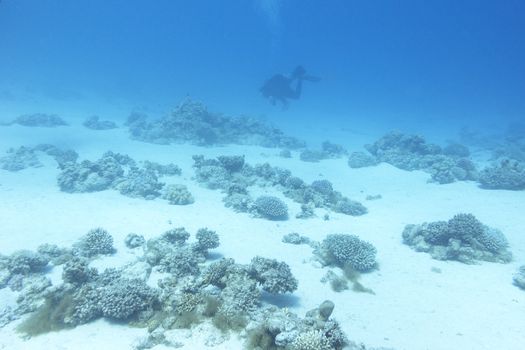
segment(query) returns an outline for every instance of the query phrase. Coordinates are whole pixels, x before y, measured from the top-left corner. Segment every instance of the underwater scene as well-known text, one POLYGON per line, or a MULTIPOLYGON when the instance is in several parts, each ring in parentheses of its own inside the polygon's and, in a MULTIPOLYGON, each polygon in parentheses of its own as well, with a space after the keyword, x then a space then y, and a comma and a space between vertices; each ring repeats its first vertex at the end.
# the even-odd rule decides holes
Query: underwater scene
POLYGON ((0 350, 68 349, 354 350, 522 350, 525 346, 525 2, 521 0, 329 0, 83 0, 0 0, 0 350))

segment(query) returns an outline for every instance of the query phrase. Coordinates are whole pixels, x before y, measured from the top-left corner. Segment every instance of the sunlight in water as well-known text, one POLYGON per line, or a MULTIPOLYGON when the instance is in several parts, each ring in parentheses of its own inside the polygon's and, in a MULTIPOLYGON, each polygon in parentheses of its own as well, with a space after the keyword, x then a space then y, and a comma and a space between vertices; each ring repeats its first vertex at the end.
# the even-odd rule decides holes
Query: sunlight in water
POLYGON ((266 19, 269 27, 275 35, 279 31, 280 23, 280 15, 282 4, 282 0, 255 0, 255 5, 258 10, 266 19))

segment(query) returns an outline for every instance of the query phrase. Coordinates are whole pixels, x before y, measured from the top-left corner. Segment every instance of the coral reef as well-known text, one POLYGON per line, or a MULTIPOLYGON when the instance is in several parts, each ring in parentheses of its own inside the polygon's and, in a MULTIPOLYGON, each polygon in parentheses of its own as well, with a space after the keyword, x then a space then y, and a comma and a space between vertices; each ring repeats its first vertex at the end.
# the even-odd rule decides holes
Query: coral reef
POLYGON ((186 99, 169 115, 159 119, 150 121, 144 114, 132 113, 126 122, 132 138, 147 142, 166 144, 176 142, 188 142, 199 145, 241 144, 258 145, 266 147, 283 147, 293 149, 304 147, 304 142, 287 136, 281 131, 274 127, 267 125, 256 119, 248 117, 228 117, 208 111, 206 107, 201 103, 186 99))
POLYGON ((348 165, 352 168, 360 168, 374 166, 378 164, 378 160, 374 157, 367 153, 360 151, 356 151, 358 152, 353 152, 349 155, 348 160, 348 165))
POLYGON ((63 264, 72 257, 72 251, 67 248, 59 247, 53 244, 42 244, 37 247, 37 252, 41 254, 47 258, 54 265, 59 265, 63 264))
POLYGON ((34 149, 28 147, 22 146, 16 149, 11 148, 7 150, 7 155, 3 157, 0 157, 0 169, 2 169, 13 172, 19 171, 31 167, 41 167, 42 165, 37 156, 34 149))
POLYGON ((324 159, 326 159, 325 156, 322 151, 306 149, 300 152, 300 159, 301 161, 310 162, 318 162, 324 159))
POLYGON ((124 177, 124 167, 135 165, 134 161, 123 155, 109 151, 103 154, 101 158, 94 162, 85 160, 80 163, 70 162, 63 163, 60 167, 61 171, 57 179, 60 189, 65 192, 90 192, 106 190, 117 185, 120 180, 124 177))
POLYGON ((322 330, 317 330, 313 329, 301 333, 297 336, 291 346, 291 349, 296 350, 330 350, 334 348, 331 345, 330 341, 322 330))
POLYGON ((324 265, 335 265, 341 267, 349 266, 358 271, 365 272, 377 267, 376 256, 377 250, 371 243, 361 240, 356 235, 344 234, 328 234, 319 247, 314 252, 321 260, 324 265))
POLYGON ((300 160, 307 162, 318 162, 325 159, 341 158, 349 153, 340 145, 332 143, 328 141, 324 141, 321 146, 321 150, 317 150, 305 149, 300 153, 300 160))
MULTIPOLYGON (((248 191, 250 186, 272 187, 282 192, 287 197, 302 205, 302 213, 296 217, 302 218, 313 217, 315 208, 326 208, 343 214, 356 216, 365 214, 367 210, 362 204, 344 197, 341 193, 334 190, 332 184, 326 180, 318 180, 309 185, 299 178, 295 176, 288 170, 272 166, 267 163, 252 166, 244 161, 241 169, 240 158, 236 158, 238 162, 233 173, 231 166, 228 170, 224 167, 225 159, 221 162, 217 159, 206 159, 201 155, 193 155, 195 174, 195 179, 210 189, 220 189, 227 195, 223 200, 226 206, 240 212, 246 212, 250 211, 258 215, 273 219, 277 218, 274 214, 266 215, 264 211, 259 211, 261 205, 269 203, 280 209, 279 213, 284 214, 284 205, 277 204, 279 200, 275 198, 270 201, 267 197, 274 196, 265 196, 255 204, 248 191)), ((226 159, 231 162, 230 158, 226 159)))
POLYGON ((175 164, 171 163, 165 165, 150 161, 147 160, 141 163, 144 169, 153 171, 155 172, 157 176, 161 177, 166 176, 170 176, 181 175, 182 171, 180 167, 175 164))
POLYGON ((450 183, 455 181, 472 180, 476 180, 478 175, 476 168, 471 160, 460 155, 466 151, 459 151, 460 146, 449 147, 446 152, 438 145, 427 143, 423 137, 416 135, 406 135, 399 132, 390 132, 382 137, 374 143, 364 147, 380 162, 385 162, 404 170, 423 170, 431 174, 431 181, 443 184, 450 183))
POLYGON ((485 168, 480 173, 479 178, 479 182, 482 188, 491 189, 520 190, 525 190, 525 163, 514 160, 507 159, 503 159, 493 165, 485 168))
POLYGON ((443 154, 454 157, 461 158, 468 158, 470 155, 470 151, 468 147, 459 143, 452 142, 447 145, 443 148, 443 154))
POLYGON ((346 198, 342 198, 335 202, 335 206, 332 209, 336 212, 348 215, 355 216, 359 216, 367 213, 367 210, 365 206, 359 202, 346 198))
POLYGON ((89 117, 83 122, 83 126, 84 126, 89 129, 96 130, 105 130, 114 129, 118 127, 116 123, 112 121, 106 120, 100 120, 99 116, 94 115, 94 116, 89 117))
POLYGON ((294 314, 289 312, 284 312, 274 307, 269 307, 259 312, 257 319, 253 321, 247 326, 248 334, 246 346, 250 349, 267 349, 306 350, 314 349, 327 350, 338 350, 342 349, 350 343, 338 324, 334 319, 330 318, 333 307, 333 303, 329 301, 325 301, 319 307, 308 312, 303 319, 294 314))
POLYGON ((245 162, 244 155, 242 156, 218 156, 217 159, 220 163, 223 168, 230 173, 233 173, 241 171, 244 166, 245 162))
POLYGON ((513 284, 524 290, 525 290, 525 265, 523 265, 519 267, 518 271, 513 277, 513 284))
POLYGON ((276 197, 272 196, 259 196, 253 204, 252 209, 255 213, 262 217, 272 220, 286 220, 288 217, 288 208, 286 204, 280 199, 276 197))
POLYGON ((310 243, 310 239, 308 237, 295 232, 294 232, 287 234, 282 237, 282 242, 285 243, 297 245, 304 244, 308 244, 310 243))
POLYGON ((312 203, 304 203, 306 204, 301 204, 301 212, 297 214, 296 213, 296 218, 303 219, 305 219, 315 217, 315 205, 312 203))
POLYGON ((205 254, 207 254, 208 249, 213 249, 219 247, 220 242, 218 234, 214 231, 210 230, 206 228, 202 228, 197 231, 196 236, 197 242, 193 248, 197 250, 205 254))
POLYGON ((182 245, 186 243, 186 242, 190 236, 190 233, 183 227, 179 227, 177 228, 171 229, 163 233, 162 238, 164 240, 172 244, 178 245, 182 245))
POLYGON ((0 328, 12 321, 19 319, 22 315, 34 311, 40 304, 44 296, 52 285, 50 279, 43 275, 51 270, 50 262, 50 258, 44 254, 27 250, 21 250, 13 253, 9 256, 4 256, 0 254, 0 289, 9 288, 16 296, 16 305, 11 305, 7 304, 0 309, 0 328))
POLYGON ((23 275, 27 275, 31 273, 42 272, 47 266, 50 260, 49 258, 42 254, 35 252, 27 250, 22 250, 14 252, 8 259, 6 266, 8 271, 12 275, 18 274, 23 275))
POLYGON ((63 119, 58 116, 54 114, 34 113, 36 114, 30 114, 22 115, 16 118, 12 121, 4 125, 20 124, 19 125, 31 127, 48 127, 48 128, 68 125, 63 119))
POLYGON ((0 169, 8 170, 13 172, 22 170, 31 167, 41 167, 42 165, 38 157, 37 152, 43 152, 55 159, 59 165, 69 161, 76 161, 78 154, 72 150, 62 150, 55 146, 48 144, 40 144, 34 147, 21 146, 17 149, 11 148, 7 150, 7 155, 3 157, 0 157, 0 169))
POLYGON ((64 282, 76 285, 80 285, 92 280, 97 277, 98 273, 96 269, 89 267, 89 260, 85 258, 81 257, 74 257, 64 263, 62 274, 62 278, 64 282))
MULTIPOLYGON (((146 244, 143 256, 137 256, 137 260, 119 268, 111 268, 101 272, 90 266, 89 260, 81 255, 70 255, 62 270, 62 284, 52 285, 42 268, 46 259, 33 259, 34 253, 17 254, 12 257, 0 256, 0 271, 7 271, 7 265, 12 261, 26 261, 13 271, 30 271, 28 276, 14 275, 8 285, 19 293, 17 308, 0 310, 0 327, 26 314, 31 313, 17 326, 17 330, 24 335, 31 336, 81 325, 103 317, 108 319, 135 326, 148 328, 149 336, 137 343, 136 349, 145 349, 158 344, 182 346, 182 342, 168 341, 168 331, 175 328, 189 328, 198 323, 207 323, 224 333, 237 332, 245 339, 246 346, 250 348, 317 349, 320 344, 326 349, 341 349, 349 343, 339 325, 331 316, 335 305, 327 300, 301 318, 286 309, 267 304, 261 300, 262 291, 274 294, 293 292, 297 289, 297 282, 286 263, 258 256, 254 257, 248 265, 237 264, 234 260, 226 258, 212 262, 206 262, 207 251, 218 247, 219 237, 214 231, 204 228, 197 231, 195 243, 188 243, 189 234, 184 228, 180 227, 166 232, 159 237, 151 239, 146 244), (152 269, 163 273, 156 288, 147 284, 152 269), (32 257, 20 260, 19 256, 32 257)), ((55 255, 61 250, 52 245, 45 245, 41 249, 55 255)), ((224 340, 216 339, 213 343, 217 344, 224 340)), ((78 252, 78 245, 73 248, 73 252, 78 252)), ((138 235, 128 235, 135 239, 138 235)))
POLYGON ((103 316, 111 319, 120 320, 126 320, 139 312, 153 307, 157 300, 157 292, 146 284, 143 280, 137 279, 131 280, 120 278, 107 285, 100 291, 98 306, 103 316))
POLYGON ((126 177, 121 179, 116 186, 120 193, 127 196, 137 198, 143 198, 149 200, 155 199, 161 195, 161 191, 165 184, 161 182, 159 182, 158 177, 154 171, 146 169, 141 169, 133 167, 129 171, 126 177))
POLYGON ((143 246, 146 242, 144 237, 141 235, 134 233, 129 233, 125 238, 125 246, 131 249, 143 246))
POLYGON ((172 185, 167 185, 163 188, 161 198, 167 200, 168 200, 169 204, 176 205, 186 205, 194 203, 194 198, 193 196, 185 185, 177 184, 170 184, 172 185))
POLYGON ((434 259, 443 260, 457 260, 464 263, 472 264, 480 260, 494 262, 507 263, 511 261, 512 257, 511 253, 507 250, 508 246, 507 240, 500 231, 482 224, 474 215, 461 213, 456 215, 448 221, 441 221, 426 223, 419 225, 407 225, 402 234, 404 243, 410 246, 417 251, 428 252, 434 259))
POLYGON ((75 253, 81 256, 90 258, 99 255, 109 255, 115 253, 115 249, 113 245, 113 237, 105 230, 101 228, 97 228, 90 230, 87 234, 83 236, 75 246, 75 253))
POLYGON ((75 151, 70 149, 64 150, 50 144, 40 144, 34 147, 35 151, 40 151, 45 153, 55 159, 59 166, 67 162, 74 162, 78 159, 78 155, 75 151))
POLYGON ((103 154, 101 158, 95 161, 85 160, 79 163, 75 161, 67 161, 59 165, 61 171, 57 179, 60 189, 65 192, 93 192, 114 189, 118 190, 121 194, 132 197, 138 197, 151 200, 161 196, 164 192, 164 197, 173 204, 186 202, 191 199, 181 188, 169 187, 163 191, 165 184, 159 181, 160 176, 180 175, 181 171, 179 167, 174 164, 163 165, 146 161, 141 168, 130 156, 108 151, 103 154))
POLYGON ((326 158, 340 158, 347 155, 348 151, 342 146, 338 144, 331 143, 330 141, 324 141, 321 146, 322 151, 326 158))
POLYGON ((75 284, 65 283, 50 290, 45 297, 45 303, 37 309, 34 313, 18 326, 18 330, 29 335, 36 335, 51 331, 74 327, 91 321, 100 317, 105 317, 116 320, 125 321, 135 318, 139 312, 152 309, 157 301, 157 291, 146 285, 144 281, 139 279, 128 279, 121 276, 122 271, 108 269, 100 274, 93 268, 93 273, 85 280, 75 284))
POLYGON ((298 281, 293 276, 289 267, 286 263, 271 259, 255 256, 252 260, 249 266, 249 272, 252 277, 261 284, 263 290, 274 294, 292 292, 296 290, 298 285, 298 281))

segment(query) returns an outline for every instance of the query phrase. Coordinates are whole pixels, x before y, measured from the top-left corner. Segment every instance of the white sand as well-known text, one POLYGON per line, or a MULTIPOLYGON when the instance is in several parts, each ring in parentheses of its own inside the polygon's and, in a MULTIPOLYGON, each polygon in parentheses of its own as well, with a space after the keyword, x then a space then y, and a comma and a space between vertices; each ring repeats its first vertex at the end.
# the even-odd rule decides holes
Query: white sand
MULTIPOLYGON (((279 150, 238 146, 207 148, 184 145, 160 146, 129 140, 126 130, 92 131, 76 125, 54 129, 26 128, 18 126, 0 127, 0 151, 13 147, 47 142, 74 148, 82 158, 95 159, 107 150, 126 153, 138 160, 147 159, 164 163, 173 162, 182 167, 183 175, 172 180, 187 185, 195 198, 195 203, 188 206, 173 206, 162 200, 149 201, 129 198, 111 190, 97 193, 71 194, 61 192, 56 184, 57 168, 52 158, 41 155, 45 166, 12 173, 0 169, 0 253, 9 254, 18 249, 34 249, 42 242, 68 246, 93 227, 103 226, 114 236, 118 254, 96 262, 97 266, 118 266, 133 258, 123 244, 124 237, 131 232, 143 234, 147 238, 157 236, 170 227, 185 226, 192 234, 203 225, 217 231, 222 243, 216 252, 244 264, 257 254, 286 261, 299 281, 299 288, 293 295, 272 300, 302 315, 328 298, 336 303, 334 315, 352 340, 370 345, 407 349, 449 350, 454 349, 522 349, 525 342, 525 292, 512 285, 512 275, 525 260, 525 236, 524 232, 525 192, 495 191, 480 190, 474 183, 463 182, 446 185, 427 184, 428 174, 421 172, 406 172, 387 165, 355 170, 348 167, 345 159, 308 163, 299 161, 296 153, 292 160, 277 157, 279 150), (358 218, 330 212, 330 221, 321 219, 327 210, 317 209, 317 218, 299 220, 294 217, 301 206, 278 194, 289 206, 291 213, 289 221, 273 222, 236 213, 222 206, 222 193, 202 188, 192 180, 192 157, 195 153, 211 157, 223 154, 245 154, 248 163, 266 162, 287 168, 307 181, 327 179, 333 182, 334 188, 351 198, 362 201, 369 209, 369 213, 358 218), (471 212, 487 225, 502 229, 509 241, 515 260, 509 264, 482 263, 478 266, 432 260, 427 254, 415 252, 401 242, 401 233, 405 224, 448 219, 458 212, 471 212), (380 269, 362 276, 361 283, 374 291, 375 295, 345 291, 337 294, 319 280, 327 272, 309 261, 312 256, 310 247, 281 244, 282 235, 296 231, 320 241, 329 233, 354 233, 377 246, 380 269), (382 200, 365 201, 366 195, 382 194, 382 200), (435 267, 443 271, 439 274, 431 270, 435 267)), ((12 330, 18 321, 0 329, 0 349, 127 349, 146 330, 127 328, 100 320, 77 328, 24 340, 12 330)), ((207 331, 194 332, 192 338, 187 331, 177 331, 187 349, 203 349, 207 331)), ((240 343, 233 337, 217 349, 240 349, 240 343)), ((0 307, 10 301, 5 290, 0 295, 0 307)), ((372 141, 364 136, 354 140, 356 145, 372 141)), ((255 189, 253 193, 262 193, 267 189, 255 189)))

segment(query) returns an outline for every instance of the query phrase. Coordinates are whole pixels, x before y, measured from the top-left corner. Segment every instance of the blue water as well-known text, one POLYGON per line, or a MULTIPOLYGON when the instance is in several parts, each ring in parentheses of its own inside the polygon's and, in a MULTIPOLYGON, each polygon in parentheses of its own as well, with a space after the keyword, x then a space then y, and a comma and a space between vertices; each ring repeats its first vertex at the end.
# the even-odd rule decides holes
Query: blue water
POLYGON ((0 4, 0 101, 16 99, 20 91, 59 100, 82 100, 88 96, 111 102, 117 101, 165 112, 187 95, 204 102, 216 111, 263 116, 289 128, 303 121, 341 124, 347 127, 366 123, 411 129, 465 125, 477 127, 492 127, 523 118, 525 105, 525 2, 518 0, 495 1, 479 0, 453 1, 347 1, 280 0, 176 1, 98 0, 80 1, 58 0, 3 0, 0 4), (293 102, 286 111, 270 105, 257 91, 266 78, 278 72, 288 74, 297 64, 302 64, 310 72, 324 78, 318 84, 306 84, 301 100, 293 102))

